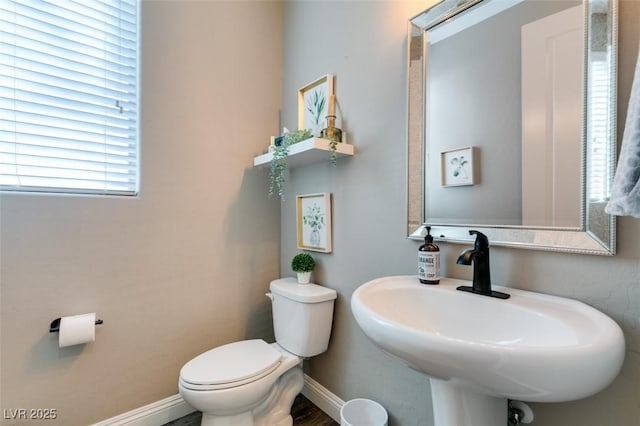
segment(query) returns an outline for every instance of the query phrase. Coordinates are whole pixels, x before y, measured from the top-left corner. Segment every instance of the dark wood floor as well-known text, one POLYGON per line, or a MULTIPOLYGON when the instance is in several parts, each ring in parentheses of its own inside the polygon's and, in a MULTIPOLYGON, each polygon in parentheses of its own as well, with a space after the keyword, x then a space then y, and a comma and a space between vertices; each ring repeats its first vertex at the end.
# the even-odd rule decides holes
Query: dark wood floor
POLYGON ((305 397, 300 393, 296 398, 292 410, 293 424, 297 426, 336 426, 339 424, 321 410, 305 397))
MULTIPOLYGON (((293 424, 296 426, 336 426, 339 424, 322 411, 301 394, 296 397, 292 410, 293 424)), ((201 412, 196 412, 183 417, 162 426, 200 426, 201 416, 201 412)))

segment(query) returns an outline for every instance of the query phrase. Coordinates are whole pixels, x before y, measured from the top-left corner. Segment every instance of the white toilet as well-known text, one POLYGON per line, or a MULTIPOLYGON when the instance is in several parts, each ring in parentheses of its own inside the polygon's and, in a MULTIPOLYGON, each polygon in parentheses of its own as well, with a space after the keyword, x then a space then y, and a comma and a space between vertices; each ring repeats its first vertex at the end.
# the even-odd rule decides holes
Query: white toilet
POLYGON ((206 426, 292 426, 291 407, 296 396, 302 389, 304 381, 302 369, 302 359, 326 352, 331 332, 334 303, 337 295, 334 290, 313 284, 298 284, 296 278, 285 278, 272 281, 267 296, 272 300, 273 320, 276 343, 269 344, 262 340, 248 340, 232 343, 215 348, 196 357, 184 365, 180 372, 179 391, 185 401, 203 414, 201 425, 206 426))

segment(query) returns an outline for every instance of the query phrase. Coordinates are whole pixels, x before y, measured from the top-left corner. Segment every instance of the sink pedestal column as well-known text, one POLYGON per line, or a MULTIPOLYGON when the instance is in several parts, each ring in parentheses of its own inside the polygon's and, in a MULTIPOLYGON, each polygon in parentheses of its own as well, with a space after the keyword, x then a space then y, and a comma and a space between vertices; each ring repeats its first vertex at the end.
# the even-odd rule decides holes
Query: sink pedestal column
POLYGON ((508 399, 493 397, 474 392, 464 388, 453 385, 447 381, 430 378, 434 415, 434 426, 507 426, 508 399))

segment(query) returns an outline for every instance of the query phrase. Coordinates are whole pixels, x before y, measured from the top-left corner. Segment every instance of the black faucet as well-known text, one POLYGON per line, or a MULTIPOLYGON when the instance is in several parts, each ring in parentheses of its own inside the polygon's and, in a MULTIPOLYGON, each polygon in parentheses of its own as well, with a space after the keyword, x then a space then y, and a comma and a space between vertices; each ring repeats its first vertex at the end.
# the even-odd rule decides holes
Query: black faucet
POLYGON ((470 265, 473 263, 473 278, 472 287, 468 286, 458 286, 457 290, 503 299, 510 298, 509 294, 491 290, 489 246, 488 238, 482 233, 475 230, 469 230, 469 235, 477 235, 473 249, 468 249, 462 252, 457 261, 457 264, 470 265))

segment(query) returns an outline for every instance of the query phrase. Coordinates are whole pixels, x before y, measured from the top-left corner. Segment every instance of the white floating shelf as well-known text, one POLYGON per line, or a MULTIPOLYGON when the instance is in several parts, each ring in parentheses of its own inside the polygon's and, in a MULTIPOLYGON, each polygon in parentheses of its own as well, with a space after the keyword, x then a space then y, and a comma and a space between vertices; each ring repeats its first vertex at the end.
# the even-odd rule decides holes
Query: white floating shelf
MULTIPOLYGON (((287 167, 294 168, 323 161, 329 162, 331 157, 330 141, 322 138, 310 138, 289 146, 289 151, 287 159, 287 167)), ((338 143, 336 147, 336 154, 338 157, 345 156, 353 156, 355 151, 353 145, 345 143, 338 143)), ((267 153, 254 157, 254 167, 269 165, 273 157, 273 153, 267 153)))

